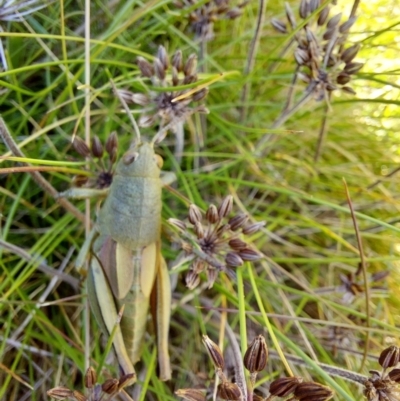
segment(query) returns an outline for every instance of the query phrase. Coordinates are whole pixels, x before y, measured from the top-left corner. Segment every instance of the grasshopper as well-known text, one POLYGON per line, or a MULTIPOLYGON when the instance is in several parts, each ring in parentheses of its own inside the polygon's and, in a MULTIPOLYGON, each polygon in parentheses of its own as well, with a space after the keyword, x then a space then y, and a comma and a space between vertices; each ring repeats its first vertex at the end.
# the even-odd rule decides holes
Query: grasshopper
MULTIPOLYGON (((169 182, 173 179, 170 173, 161 178, 162 158, 154 152, 153 143, 142 142, 139 136, 134 146, 125 153, 117 165, 114 176, 105 201, 98 214, 97 223, 78 257, 77 265, 82 264, 88 248, 92 247, 87 285, 90 306, 103 333, 110 336, 114 329, 118 316, 118 312, 124 305, 124 311, 120 324, 114 333, 113 344, 120 367, 125 374, 134 373, 134 365, 140 358, 141 345, 145 332, 149 308, 150 304, 156 328, 160 376, 161 380, 168 380, 171 375, 168 348, 168 337, 170 314, 171 294, 169 276, 166 264, 160 250, 161 212, 162 205, 161 196, 163 181, 169 182)), ((81 189, 77 188, 63 193, 62 196, 81 198, 99 194, 99 190, 81 189)))

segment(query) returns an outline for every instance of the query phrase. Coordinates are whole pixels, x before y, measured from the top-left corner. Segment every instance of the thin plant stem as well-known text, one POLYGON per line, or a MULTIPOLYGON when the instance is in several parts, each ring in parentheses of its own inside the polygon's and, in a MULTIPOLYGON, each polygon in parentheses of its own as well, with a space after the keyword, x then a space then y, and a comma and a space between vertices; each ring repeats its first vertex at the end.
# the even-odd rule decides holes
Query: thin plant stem
POLYGON ((243 268, 239 267, 236 271, 237 277, 237 283, 238 299, 239 311, 240 333, 241 344, 242 356, 244 353, 247 348, 247 330, 246 323, 245 300, 244 288, 243 277, 243 268))
MULTIPOLYGON (((358 373, 319 362, 313 362, 317 365, 323 370, 332 376, 343 378, 345 380, 355 383, 359 385, 364 385, 364 382, 368 379, 367 376, 362 375, 358 373)), ((298 356, 286 354, 285 356, 287 360, 299 366, 303 366, 310 367, 310 365, 302 358, 298 356)), ((279 353, 274 350, 269 350, 269 356, 274 359, 280 359, 279 353)))
POLYGON ((250 280, 257 302, 259 308, 264 320, 267 329, 273 343, 280 356, 281 360, 284 365, 287 372, 288 372, 289 376, 293 377, 294 375, 287 361, 279 344, 278 340, 275 335, 273 328, 265 311, 263 303, 254 278, 253 270, 250 265, 248 268, 248 272, 250 280))
MULTIPOLYGON (((366 327, 371 327, 370 317, 371 313, 370 306, 370 292, 368 283, 366 262, 365 257, 363 250, 363 246, 361 237, 360 232, 357 221, 354 211, 353 205, 351 201, 350 195, 346 181, 343 179, 346 195, 350 210, 358 245, 360 257, 360 266, 363 274, 365 294, 366 312, 366 327)), ((367 359, 370 333, 371 332, 367 331, 365 340, 365 344, 363 357, 359 371, 362 371, 365 365, 367 359)))
MULTIPOLYGON (((259 5, 256 25, 253 38, 251 42, 246 65, 244 71, 244 75, 246 78, 250 74, 254 67, 255 62, 255 58, 258 50, 263 25, 264 25, 267 0, 259 0, 259 5)), ((244 86, 242 92, 241 99, 240 122, 244 120, 246 116, 247 108, 246 104, 247 104, 251 84, 248 79, 244 86)))
MULTIPOLYGON (((293 107, 288 110, 282 112, 282 114, 275 121, 272 125, 270 129, 277 129, 282 125, 310 99, 317 84, 315 81, 312 81, 306 91, 302 97, 293 107)), ((255 144, 255 149, 259 149, 255 152, 256 156, 261 156, 264 152, 264 146, 273 139, 274 135, 272 134, 266 134, 255 144)))
MULTIPOLYGON (((85 91, 84 89, 85 97, 85 141, 88 146, 90 146, 90 129, 91 125, 90 114, 91 99, 90 95, 91 75, 90 54, 91 56, 90 37, 91 33, 90 28, 90 10, 91 0, 85 0, 85 43, 84 41, 85 49, 85 91)), ((85 332, 85 371, 90 367, 90 340, 90 311, 88 297, 84 298, 84 315, 83 313, 85 332)), ((85 239, 89 237, 91 229, 90 222, 91 219, 90 214, 90 199, 85 199, 85 239)), ((87 272, 89 267, 88 265, 89 261, 86 261, 86 270, 87 272)), ((87 158, 87 167, 89 167, 89 158, 87 158)), ((83 290, 87 292, 87 289, 83 290)))
POLYGON ((298 78, 298 73, 300 69, 300 67, 301 66, 297 65, 293 76, 292 81, 289 88, 289 92, 288 93, 286 102, 284 107, 282 113, 285 113, 290 107, 293 99, 294 91, 295 86, 298 78))
POLYGON ((314 156, 314 163, 316 163, 319 161, 322 151, 322 145, 323 145, 327 130, 328 115, 329 109, 329 105, 328 101, 325 105, 325 109, 321 124, 320 130, 319 133, 318 140, 314 156))
MULTIPOLYGON (((30 171, 29 173, 37 184, 46 192, 54 198, 56 202, 60 204, 65 209, 77 218, 80 222, 85 222, 85 215, 81 212, 71 203, 67 200, 58 196, 59 194, 57 190, 37 171, 30 171)), ((25 156, 23 152, 21 151, 9 132, 4 120, 0 117, 0 134, 5 144, 8 148, 13 154, 15 156, 24 158, 25 156)))
POLYGON ((238 343, 236 336, 231 327, 227 323, 226 328, 226 333, 229 338, 229 342, 232 348, 233 352, 234 359, 235 369, 236 382, 240 389, 242 393, 244 401, 248 401, 248 397, 246 383, 246 379, 243 367, 243 358, 238 343))

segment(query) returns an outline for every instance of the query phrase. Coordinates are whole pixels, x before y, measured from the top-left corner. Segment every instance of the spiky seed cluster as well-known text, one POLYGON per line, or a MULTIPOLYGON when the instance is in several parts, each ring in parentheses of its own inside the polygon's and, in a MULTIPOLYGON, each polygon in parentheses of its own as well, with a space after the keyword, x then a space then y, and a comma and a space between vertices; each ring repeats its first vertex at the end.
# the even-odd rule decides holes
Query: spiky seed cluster
MULTIPOLYGON (((231 6, 229 0, 212 0, 203 4, 188 15, 191 29, 194 33, 196 38, 201 41, 210 41, 215 37, 214 32, 214 23, 218 20, 223 18, 232 20, 237 18, 242 15, 244 6, 247 5, 248 1, 240 3, 236 6, 231 6)), ((174 2, 176 7, 181 9, 189 7, 193 8, 193 6, 197 4, 197 0, 178 0, 174 2)))
POLYGON ((124 375, 119 379, 107 379, 104 383, 100 384, 97 383, 97 377, 95 371, 92 367, 89 367, 85 375, 84 385, 87 390, 87 395, 85 395, 79 391, 70 389, 65 387, 56 387, 46 392, 51 397, 57 400, 91 401, 110 401, 114 399, 123 388, 133 383, 135 379, 135 375, 133 374, 124 375))
MULTIPOLYGON (((330 17, 331 6, 327 5, 314 19, 309 21, 294 37, 297 44, 294 54, 295 59, 300 69, 298 76, 309 85, 307 90, 314 93, 316 100, 326 99, 329 92, 340 89, 348 93, 355 94, 354 90, 347 85, 355 74, 363 67, 363 63, 353 62, 360 48, 358 43, 346 48, 343 46, 350 29, 357 19, 352 17, 343 22, 341 12, 330 17)), ((288 3, 285 3, 288 24, 273 18, 271 23, 278 32, 287 34, 290 29, 295 30, 297 25, 295 16, 288 3)), ((301 0, 299 11, 300 19, 307 19, 321 4, 321 0, 301 0)))
POLYGON ((152 84, 156 87, 165 89, 161 91, 151 91, 147 94, 138 93, 134 93, 128 90, 118 90, 119 95, 128 103, 136 104, 143 107, 142 113, 139 122, 139 126, 144 127, 151 127, 159 121, 160 127, 166 129, 167 127, 174 131, 178 123, 183 122, 192 114, 196 112, 203 113, 209 113, 203 104, 194 108, 189 107, 190 102, 198 102, 204 100, 208 92, 208 88, 203 88, 197 91, 192 92, 193 88, 189 89, 179 90, 173 88, 179 86, 193 84, 198 80, 197 73, 197 55, 191 54, 184 64, 182 53, 179 49, 170 59, 164 47, 160 45, 153 64, 152 64, 142 57, 138 57, 137 63, 143 77, 150 79, 152 84))
POLYGON ((104 156, 104 149, 100 140, 97 136, 93 136, 92 139, 91 148, 89 148, 85 142, 77 136, 74 140, 73 146, 77 153, 86 158, 89 158, 95 174, 94 178, 89 178, 86 176, 76 176, 74 179, 73 185, 79 187, 83 186, 100 189, 106 188, 111 185, 114 172, 113 170, 117 159, 118 147, 118 142, 116 133, 112 132, 107 139, 105 145, 105 150, 107 154, 106 159, 104 156))
POLYGON ((175 219, 169 219, 170 223, 177 227, 181 232, 181 237, 191 242, 182 241, 182 247, 187 255, 192 261, 186 279, 187 286, 191 289, 195 288, 200 282, 200 273, 205 272, 208 279, 209 288, 211 288, 219 271, 223 271, 240 266, 246 261, 255 261, 261 258, 261 254, 251 248, 248 244, 239 237, 243 235, 249 235, 258 231, 264 226, 265 222, 248 224, 248 215, 238 214, 229 218, 233 205, 233 196, 227 196, 218 208, 212 204, 208 208, 204 220, 200 209, 194 204, 190 205, 188 218, 191 228, 185 222, 175 219))
POLYGON ((364 394, 368 401, 400 401, 400 369, 396 368, 400 361, 400 351, 399 347, 393 345, 382 351, 379 358, 379 363, 382 367, 382 371, 371 370, 370 373, 371 376, 364 382, 364 394))

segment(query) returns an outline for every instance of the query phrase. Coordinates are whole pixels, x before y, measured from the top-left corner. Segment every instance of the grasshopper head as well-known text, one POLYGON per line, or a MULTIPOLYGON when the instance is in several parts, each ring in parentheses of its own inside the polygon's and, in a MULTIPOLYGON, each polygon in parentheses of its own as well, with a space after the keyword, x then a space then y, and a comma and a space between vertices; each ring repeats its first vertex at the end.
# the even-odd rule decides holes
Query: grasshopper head
POLYGON ((163 161, 161 157, 155 153, 152 145, 146 142, 142 142, 127 151, 118 164, 116 170, 116 174, 125 176, 136 177, 154 177, 158 178, 160 175, 160 171, 163 161))

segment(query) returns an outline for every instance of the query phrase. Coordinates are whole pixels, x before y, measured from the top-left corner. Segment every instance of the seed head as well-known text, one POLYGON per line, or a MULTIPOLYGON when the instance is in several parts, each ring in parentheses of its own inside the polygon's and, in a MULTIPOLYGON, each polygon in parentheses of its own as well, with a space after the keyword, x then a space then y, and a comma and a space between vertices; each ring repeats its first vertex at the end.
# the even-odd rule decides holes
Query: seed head
POLYGON ((250 248, 248 244, 239 236, 247 234, 252 234, 260 230, 265 224, 264 222, 256 223, 247 226, 243 228, 248 219, 247 215, 240 214, 229 218, 231 212, 233 207, 233 197, 227 196, 218 208, 212 203, 208 208, 204 218, 199 208, 195 204, 190 205, 189 210, 188 219, 191 227, 180 220, 170 219, 170 223, 179 229, 181 237, 188 240, 190 242, 182 241, 180 245, 192 262, 189 268, 188 275, 186 281, 188 288, 194 288, 200 283, 199 276, 202 272, 206 273, 209 287, 211 288, 220 270, 230 273, 229 269, 238 267, 245 261, 249 261, 253 262, 261 258, 261 254, 250 248))
POLYGON ((184 2, 174 3, 179 8, 190 7, 193 11, 189 15, 189 21, 191 30, 194 32, 196 38, 200 41, 210 41, 215 37, 214 28, 215 22, 223 18, 226 19, 236 19, 242 14, 242 10, 248 1, 243 2, 235 7, 230 7, 229 0, 211 0, 194 9, 193 9, 196 4, 196 0, 185 0, 184 2))
MULTIPOLYGON (((338 13, 329 18, 331 9, 330 5, 326 5, 316 18, 315 22, 310 20, 299 31, 293 12, 287 2, 285 5, 286 17, 292 30, 296 30, 294 36, 297 46, 294 51, 294 58, 298 66, 297 76, 304 82, 308 84, 307 90, 312 93, 317 101, 329 98, 329 93, 339 88, 347 93, 355 93, 352 89, 345 85, 351 80, 351 75, 356 74, 364 64, 350 65, 359 51, 359 44, 354 44, 343 51, 348 32, 355 21, 354 16, 342 22, 343 13, 338 13)), ((301 19, 308 19, 321 5, 321 0, 300 0, 299 15, 301 19)), ((278 32, 287 33, 286 24, 275 19, 272 22, 273 26, 278 32)))
POLYGON ((142 76, 146 78, 150 79, 152 85, 170 89, 162 92, 149 90, 147 93, 135 93, 125 89, 118 89, 118 95, 123 98, 126 102, 136 104, 143 107, 141 115, 139 119, 139 126, 144 127, 150 127, 154 125, 158 122, 160 127, 160 131, 156 139, 156 143, 160 143, 169 130, 176 131, 178 124, 185 122, 192 113, 208 113, 208 110, 202 105, 194 107, 188 106, 193 102, 198 102, 204 100, 208 91, 206 87, 192 93, 193 88, 182 90, 177 90, 173 87, 195 83, 197 80, 197 56, 194 54, 190 55, 184 64, 181 50, 176 51, 170 60, 167 51, 163 46, 159 46, 156 56, 152 64, 142 57, 137 57, 137 64, 142 76), (167 77, 171 77, 170 81, 167 77))

